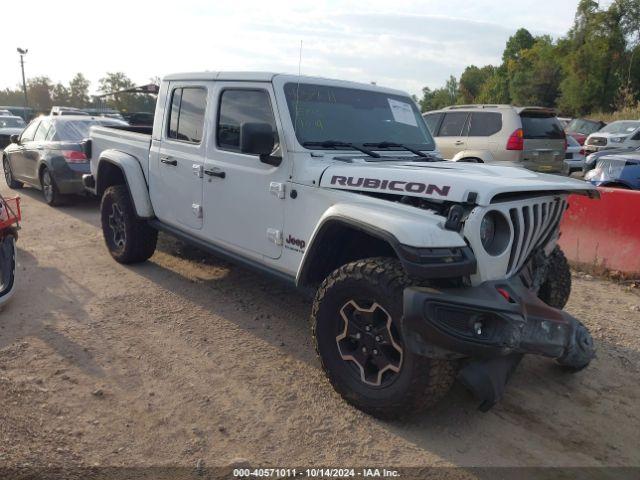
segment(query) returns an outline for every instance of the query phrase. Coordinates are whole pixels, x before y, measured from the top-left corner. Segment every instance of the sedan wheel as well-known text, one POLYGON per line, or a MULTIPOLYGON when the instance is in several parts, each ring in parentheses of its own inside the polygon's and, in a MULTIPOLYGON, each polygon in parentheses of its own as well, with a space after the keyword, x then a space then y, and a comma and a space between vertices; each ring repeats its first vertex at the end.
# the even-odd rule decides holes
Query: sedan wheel
POLYGON ((55 206, 60 205, 60 195, 57 188, 55 181, 50 172, 48 168, 45 167, 41 174, 41 185, 45 201, 48 205, 55 206))
POLYGON ((15 180, 13 176, 9 162, 6 156, 3 160, 3 166, 5 179, 8 186, 13 189, 18 189, 23 187, 23 183, 15 180))

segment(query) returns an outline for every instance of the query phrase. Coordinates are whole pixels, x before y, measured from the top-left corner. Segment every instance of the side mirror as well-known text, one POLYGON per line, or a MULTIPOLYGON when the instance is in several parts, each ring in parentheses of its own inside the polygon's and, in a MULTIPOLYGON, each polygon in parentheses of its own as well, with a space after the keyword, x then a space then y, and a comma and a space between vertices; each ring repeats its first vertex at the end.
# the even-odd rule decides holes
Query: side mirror
POLYGON ((268 164, 276 166, 280 164, 282 158, 272 156, 275 145, 273 129, 268 123, 255 123, 247 122, 240 125, 240 136, 239 140, 240 146, 240 151, 247 154, 258 155, 261 161, 268 164))
POLYGON ((18 134, 14 134, 10 136, 10 142, 14 144, 18 144, 19 142, 19 136, 18 134))

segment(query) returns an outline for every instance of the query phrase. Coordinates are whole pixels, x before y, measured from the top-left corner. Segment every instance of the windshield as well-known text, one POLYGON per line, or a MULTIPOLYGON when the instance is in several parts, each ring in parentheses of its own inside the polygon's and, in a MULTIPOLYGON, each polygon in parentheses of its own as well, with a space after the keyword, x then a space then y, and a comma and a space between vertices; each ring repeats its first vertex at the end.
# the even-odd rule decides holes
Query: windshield
POLYGON ((25 123, 23 119, 19 117, 0 117, 0 128, 20 128, 25 126, 25 123))
POLYGON ((574 119, 566 126, 566 131, 580 133, 588 135, 597 131, 601 128, 601 123, 599 122, 582 119, 574 119))
POLYGON ((99 125, 106 126, 124 126, 128 123, 112 119, 102 118, 100 119, 61 121, 56 122, 52 130, 55 130, 49 134, 49 138, 54 141, 81 141, 89 136, 89 130, 91 126, 99 125))
MULTIPOLYGON (((407 97, 374 91, 324 85, 288 83, 284 88, 288 108, 296 134, 299 143, 335 141, 359 145, 384 142, 391 142, 422 150, 434 150, 435 144, 420 113, 412 100, 407 97)), ((402 147, 388 147, 395 150, 402 150, 402 147)), ((320 146, 312 148, 330 148, 320 146)))
POLYGON ((603 132, 618 134, 627 134, 631 133, 639 127, 640 127, 640 121, 618 121, 610 124, 601 129, 600 131, 603 132))

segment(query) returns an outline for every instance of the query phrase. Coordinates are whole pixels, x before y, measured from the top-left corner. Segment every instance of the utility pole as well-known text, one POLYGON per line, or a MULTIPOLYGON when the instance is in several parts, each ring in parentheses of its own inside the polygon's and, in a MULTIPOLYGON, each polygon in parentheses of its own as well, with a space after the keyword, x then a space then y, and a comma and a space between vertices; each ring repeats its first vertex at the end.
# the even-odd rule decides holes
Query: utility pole
POLYGON ((23 89, 24 99, 24 105, 25 111, 24 110, 25 119, 27 116, 28 101, 27 94, 27 89, 24 68, 24 56, 28 53, 28 49, 17 48, 17 52, 18 52, 20 56, 20 60, 22 76, 23 89))

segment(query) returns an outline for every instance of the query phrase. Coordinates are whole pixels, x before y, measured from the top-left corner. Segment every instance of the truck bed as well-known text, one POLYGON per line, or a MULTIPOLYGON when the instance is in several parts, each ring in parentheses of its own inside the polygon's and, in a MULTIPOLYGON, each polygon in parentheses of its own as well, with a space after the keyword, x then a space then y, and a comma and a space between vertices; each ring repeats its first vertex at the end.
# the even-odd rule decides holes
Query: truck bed
POLYGON ((140 164, 146 178, 148 181, 149 153, 151 142, 152 127, 140 126, 117 126, 113 127, 99 126, 93 126, 90 131, 90 136, 92 143, 91 166, 91 173, 96 177, 98 161, 102 153, 106 150, 115 150, 129 155, 136 158, 140 164))

